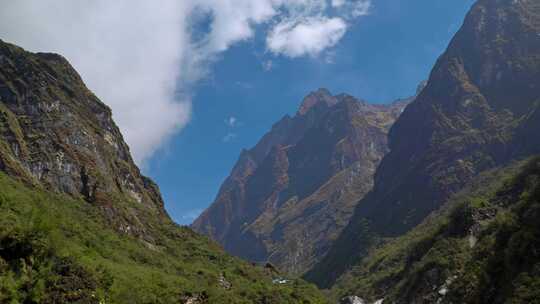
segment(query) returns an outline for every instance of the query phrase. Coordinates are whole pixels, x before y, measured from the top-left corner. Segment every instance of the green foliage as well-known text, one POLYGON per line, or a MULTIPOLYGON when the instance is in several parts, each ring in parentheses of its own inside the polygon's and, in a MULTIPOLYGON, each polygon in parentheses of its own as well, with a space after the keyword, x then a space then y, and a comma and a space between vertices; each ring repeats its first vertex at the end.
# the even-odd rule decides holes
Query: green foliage
POLYGON ((227 255, 216 245, 205 238, 197 235, 188 228, 178 227, 171 223, 164 224, 157 220, 150 221, 149 226, 156 238, 151 242, 120 234, 112 228, 100 208, 89 203, 66 196, 28 188, 0 173, 0 294, 0 303, 183 303, 190 297, 198 297, 209 303, 326 303, 316 288, 301 281, 294 280, 288 284, 273 284, 271 275, 262 268, 253 266, 227 255), (225 279, 230 285, 230 289, 219 282, 225 279))
POLYGON ((444 303, 540 303, 540 158, 535 158, 522 165, 515 165, 499 171, 486 180, 481 180, 473 187, 456 196, 440 214, 432 217, 406 235, 390 241, 375 250, 351 271, 341 278, 330 293, 335 300, 344 295, 356 294, 372 300, 384 297, 390 302, 411 303, 423 300, 444 303), (449 290, 443 296, 438 291, 444 287, 449 290))

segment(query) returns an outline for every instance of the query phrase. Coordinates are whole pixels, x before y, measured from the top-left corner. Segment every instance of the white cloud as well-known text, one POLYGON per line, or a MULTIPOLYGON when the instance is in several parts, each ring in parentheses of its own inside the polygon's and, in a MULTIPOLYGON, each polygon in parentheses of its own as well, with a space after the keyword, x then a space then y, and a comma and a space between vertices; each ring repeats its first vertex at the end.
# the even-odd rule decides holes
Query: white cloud
POLYGON ((231 127, 235 127, 237 125, 238 121, 236 117, 232 116, 230 117, 225 121, 228 126, 231 127))
MULTIPOLYGON (((231 129, 241 126, 241 122, 239 122, 237 118, 233 116, 228 117, 230 118, 225 119, 225 124, 231 129)), ((228 143, 238 137, 238 134, 234 133, 236 132, 229 131, 222 139, 222 140, 224 143, 228 143)))
POLYGON ((371 0, 331 0, 332 7, 336 9, 341 16, 348 19, 352 19, 367 15, 371 7, 371 0))
POLYGON ((230 132, 226 134, 222 139, 222 141, 226 143, 230 142, 236 138, 237 136, 237 134, 232 132, 230 132))
POLYGON ((328 64, 333 64, 335 63, 336 53, 333 51, 329 51, 325 53, 324 61, 328 64))
MULTIPOLYGON (((347 30, 347 22, 352 19, 367 14, 370 7, 371 0, 220 0, 199 0, 196 5, 198 14, 204 20, 211 18, 210 32, 201 41, 192 57, 199 57, 208 62, 214 60, 216 55, 227 49, 235 43, 253 38, 256 26, 267 23, 270 27, 267 33, 267 47, 273 54, 281 54, 291 57, 297 57, 306 55, 315 56, 338 43, 347 30), (328 10, 329 4, 333 7, 338 8, 331 17, 328 10)), ((271 65, 265 63, 262 67, 266 70, 271 69, 271 65)), ((198 70, 201 75, 206 72, 198 70)))
POLYGON ((332 0, 331 2, 333 7, 340 7, 344 5, 346 1, 347 0, 332 0))
POLYGON ((0 12, 0 38, 18 44, 32 51, 56 52, 66 56, 80 73, 87 84, 101 99, 113 109, 114 118, 131 148, 135 159, 140 163, 158 149, 174 132, 178 130, 188 121, 190 109, 189 99, 175 96, 176 79, 180 76, 179 64, 184 59, 187 40, 184 12, 190 11, 185 1, 163 0, 157 6, 150 1, 114 0, 75 1, 71 0, 18 0, 3 2, 0 12))
POLYGON ((352 20, 361 16, 367 15, 371 6, 371 0, 329 0, 330 5, 334 10, 334 14, 329 14, 327 1, 313 0, 299 0, 282 6, 285 12, 279 21, 275 22, 268 34, 266 41, 268 50, 275 54, 280 54, 293 58, 303 56, 317 56, 324 51, 334 46, 339 42, 346 32, 348 27, 347 23, 352 20))
POLYGON ((210 14, 213 18, 209 33, 206 39, 206 44, 204 48, 209 52, 217 53, 226 50, 233 43, 251 38, 254 33, 254 29, 253 25, 264 23, 277 14, 276 8, 273 0, 260 0, 256 1, 250 0, 198 0, 198 7, 203 13, 210 14))
POLYGON ((267 72, 271 71, 274 67, 274 64, 272 60, 267 60, 263 62, 262 65, 263 70, 267 72))
POLYGON ((371 9, 371 2, 369 1, 356 1, 358 2, 354 2, 351 6, 351 14, 352 18, 355 18, 367 15, 368 14, 370 9, 371 9))
MULTIPOLYGON (((259 25, 265 32, 269 54, 282 54, 290 57, 315 56, 338 43, 345 33, 349 21, 368 12, 370 0, 162 0, 158 3, 144 0, 102 0, 84 1, 62 0, 18 0, 14 1, 3 1, 0 13, 0 38, 20 45, 32 51, 48 51, 60 53, 69 59, 82 76, 89 87, 113 110, 114 118, 120 127, 138 163, 145 161, 189 121, 193 85, 208 73, 208 67, 219 58, 220 54, 236 43, 253 38, 259 25), (193 35, 201 24, 207 22, 208 30, 200 35, 193 35), (329 6, 334 8, 330 13, 329 6)), ((272 65, 269 60, 262 68, 271 69, 272 65)))
POLYGON ((324 50, 335 45, 343 36, 346 32, 347 26, 343 19, 337 18, 313 17, 298 22, 290 21, 284 21, 275 26, 268 36, 267 41, 268 48, 274 53, 281 54, 294 58, 306 55, 315 56, 324 50))
POLYGON ((191 210, 182 215, 181 218, 184 222, 190 223, 196 219, 204 210, 202 209, 194 209, 192 210, 191 210))

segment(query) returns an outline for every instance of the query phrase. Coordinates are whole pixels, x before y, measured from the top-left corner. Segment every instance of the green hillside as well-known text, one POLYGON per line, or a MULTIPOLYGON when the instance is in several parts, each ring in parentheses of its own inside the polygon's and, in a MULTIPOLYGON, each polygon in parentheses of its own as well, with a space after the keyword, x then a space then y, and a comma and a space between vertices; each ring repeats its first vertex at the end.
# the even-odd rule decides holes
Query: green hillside
POLYGON ((479 177, 464 191, 451 200, 440 214, 432 217, 406 235, 395 239, 372 251, 360 264, 343 276, 332 290, 333 298, 354 294, 373 300, 384 298, 386 303, 540 303, 540 220, 540 158, 535 158, 524 164, 490 172, 479 177))
POLYGON ((299 281, 292 281, 285 284, 273 284, 272 279, 280 275, 261 267, 255 267, 225 254, 213 243, 186 228, 162 224, 157 221, 152 223, 159 236, 154 245, 132 237, 119 235, 104 221, 100 209, 85 201, 24 186, 2 173, 0 177, 0 248, 0 303, 188 303, 241 303, 324 303, 318 291, 313 287, 299 281))

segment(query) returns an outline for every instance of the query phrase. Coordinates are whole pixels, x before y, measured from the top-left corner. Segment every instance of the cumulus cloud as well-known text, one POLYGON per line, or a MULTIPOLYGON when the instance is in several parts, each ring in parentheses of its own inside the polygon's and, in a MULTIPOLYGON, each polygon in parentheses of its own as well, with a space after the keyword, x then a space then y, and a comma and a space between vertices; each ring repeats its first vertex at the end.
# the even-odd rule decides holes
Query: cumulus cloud
POLYGON ((335 45, 343 36, 346 32, 347 26, 343 19, 337 18, 313 17, 315 18, 308 18, 298 22, 292 21, 283 22, 274 27, 267 38, 268 49, 277 54, 282 54, 292 58, 303 56, 305 55, 316 56, 324 50, 335 45))
POLYGON ((279 22, 276 22, 269 32, 266 41, 268 50, 275 54, 284 55, 288 57, 294 58, 308 55, 313 57, 317 56, 324 51, 336 45, 346 33, 348 26, 348 22, 361 16, 367 15, 371 6, 371 0, 329 0, 330 7, 334 8, 334 14, 329 14, 327 1, 312 0, 296 1, 296 3, 284 5, 285 16, 281 18, 279 22))
MULTIPOLYGON (((196 6, 197 16, 203 20, 211 19, 209 33, 200 41, 196 50, 191 58, 198 57, 195 74, 204 74, 206 70, 200 70, 201 67, 206 67, 214 60, 216 55, 227 49, 233 44, 252 38, 258 25, 264 24, 268 25, 266 44, 267 50, 276 55, 284 55, 289 57, 316 56, 325 50, 336 45, 346 32, 347 28, 347 23, 353 19, 367 14, 371 4, 371 0, 215 0, 198 0, 196 6), (333 12, 328 11, 330 7, 336 8, 333 12)), ((263 63, 264 70, 270 70, 273 66, 263 63)))
MULTIPOLYGON (((337 44, 346 32, 349 21, 368 12, 370 4, 368 0, 162 0, 158 3, 144 0, 102 0, 84 1, 62 0, 19 0, 3 2, 0 12, 0 38, 20 45, 32 51, 47 51, 61 53, 70 60, 88 85, 113 111, 114 118, 120 127, 138 164, 146 160, 189 121, 193 85, 208 73, 209 66, 218 59, 220 54, 235 44, 252 38, 260 27, 266 36, 267 48, 271 54, 291 57, 314 56, 337 44)), ((262 68, 269 70, 273 67, 269 60, 262 68)))

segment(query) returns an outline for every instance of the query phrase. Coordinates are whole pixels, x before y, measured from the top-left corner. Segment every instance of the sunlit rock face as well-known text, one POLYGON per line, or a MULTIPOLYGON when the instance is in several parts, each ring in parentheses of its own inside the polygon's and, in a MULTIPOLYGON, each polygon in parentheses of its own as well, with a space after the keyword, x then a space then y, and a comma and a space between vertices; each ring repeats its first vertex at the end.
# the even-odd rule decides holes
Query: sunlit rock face
POLYGON ((243 151, 231 174, 223 184, 215 201, 194 223, 192 227, 199 232, 206 234, 218 241, 231 253, 256 262, 270 261, 281 269, 294 273, 302 273, 322 257, 341 230, 347 223, 358 200, 371 189, 375 170, 383 156, 388 152, 387 134, 390 127, 410 100, 403 100, 387 105, 373 105, 344 94, 335 96, 325 89, 321 89, 306 96, 294 118, 286 116, 273 126, 272 130, 266 134, 254 148, 243 151))
POLYGON ((30 53, 10 44, 0 41, 0 169, 30 184, 38 185, 50 190, 82 197, 91 203, 102 206, 114 221, 117 228, 129 234, 145 235, 145 230, 139 218, 137 209, 142 209, 158 217, 169 220, 163 208, 163 203, 156 185, 142 175, 130 156, 129 149, 112 119, 111 110, 87 89, 79 75, 64 58, 57 54, 30 53), (113 202, 121 197, 131 200, 134 206, 133 210, 120 214, 119 209, 113 202))

